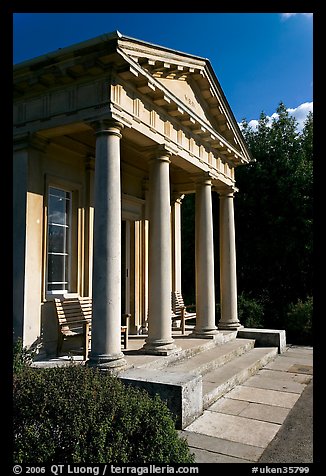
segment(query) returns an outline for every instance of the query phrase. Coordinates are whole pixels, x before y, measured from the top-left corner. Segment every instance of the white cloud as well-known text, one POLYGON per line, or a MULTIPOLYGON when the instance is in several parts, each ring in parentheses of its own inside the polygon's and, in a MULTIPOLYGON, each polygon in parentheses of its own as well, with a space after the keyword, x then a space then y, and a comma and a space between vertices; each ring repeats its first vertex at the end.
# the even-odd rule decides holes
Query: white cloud
POLYGON ((293 109, 289 107, 287 110, 290 115, 294 116, 298 123, 298 131, 302 131, 304 124, 305 121, 309 112, 313 112, 313 102, 306 102, 293 109))
MULTIPOLYGON (((305 121, 309 112, 313 112, 313 102, 305 102, 295 108, 288 108, 287 110, 291 116, 295 117, 296 121, 298 122, 297 131, 300 132, 302 131, 305 121)), ((272 125, 273 119, 278 119, 278 113, 274 113, 270 116, 266 116, 267 120, 268 120, 267 125, 270 126, 272 125)), ((248 122, 249 126, 254 130, 256 130, 258 126, 258 119, 253 119, 248 122)), ((241 124, 240 127, 241 129, 241 124)))
POLYGON ((283 20, 285 20, 289 19, 289 18, 294 16, 301 15, 309 17, 313 17, 313 13, 281 13, 281 16, 283 20))
POLYGON ((254 130, 256 130, 258 126, 258 120, 254 120, 254 119, 250 121, 249 121, 248 125, 254 130))

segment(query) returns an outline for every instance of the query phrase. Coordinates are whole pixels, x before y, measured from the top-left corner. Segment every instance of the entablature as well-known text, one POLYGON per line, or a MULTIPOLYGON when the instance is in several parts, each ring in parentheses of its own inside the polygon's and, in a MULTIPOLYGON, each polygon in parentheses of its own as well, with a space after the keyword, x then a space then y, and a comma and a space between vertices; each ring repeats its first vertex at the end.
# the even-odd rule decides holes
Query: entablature
POLYGON ((208 60, 129 38, 116 32, 27 62, 14 68, 15 99, 14 104, 14 134, 41 132, 46 137, 54 130, 59 144, 58 131, 62 130, 61 146, 73 144, 68 131, 75 126, 86 131, 92 121, 109 118, 121 121, 125 126, 122 134, 128 141, 144 144, 164 144, 173 150, 176 163, 180 158, 183 169, 199 168, 216 174, 228 181, 234 182, 234 167, 250 162, 250 155, 222 90, 208 60))

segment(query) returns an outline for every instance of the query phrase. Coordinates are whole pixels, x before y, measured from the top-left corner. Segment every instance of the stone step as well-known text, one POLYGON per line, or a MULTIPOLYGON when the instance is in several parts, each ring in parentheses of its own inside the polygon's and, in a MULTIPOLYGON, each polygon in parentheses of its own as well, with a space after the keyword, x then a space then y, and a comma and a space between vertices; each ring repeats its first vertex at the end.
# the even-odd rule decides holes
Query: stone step
POLYGON ((212 404, 228 392, 234 387, 243 383, 250 377, 254 375, 263 367, 273 360, 274 360, 278 353, 278 347, 260 347, 250 349, 249 351, 233 359, 216 369, 212 370, 205 374, 202 378, 203 408, 206 409, 212 404))
POLYGON ((177 428, 184 428, 197 418, 213 403, 237 385, 241 384, 276 357, 278 353, 278 347, 255 347, 255 339, 238 338, 231 334, 221 334, 218 339, 204 340, 189 338, 180 343, 182 349, 167 358, 158 358, 154 356, 150 361, 147 360, 150 356, 146 356, 146 361, 134 362, 132 367, 126 370, 119 376, 124 383, 144 388, 151 394, 159 394, 175 416, 177 428))
POLYGON ((166 367, 166 371, 176 373, 183 373, 203 376, 209 372, 221 367, 235 358, 244 354, 254 348, 255 343, 255 339, 242 339, 238 338, 220 345, 216 345, 208 350, 204 350, 193 355, 191 357, 187 356, 181 360, 172 362, 166 367))
MULTIPOLYGON (((176 346, 180 348, 178 351, 164 357, 160 356, 156 357, 148 355, 142 355, 138 351, 138 355, 130 355, 129 360, 133 366, 140 368, 161 369, 169 367, 183 361, 194 358, 195 355, 201 354, 211 349, 215 349, 218 347, 224 348, 224 345, 231 342, 237 341, 237 331, 221 331, 213 338, 201 339, 189 336, 185 339, 180 336, 174 336, 176 346)), ((247 341, 249 339, 242 339, 247 341)))

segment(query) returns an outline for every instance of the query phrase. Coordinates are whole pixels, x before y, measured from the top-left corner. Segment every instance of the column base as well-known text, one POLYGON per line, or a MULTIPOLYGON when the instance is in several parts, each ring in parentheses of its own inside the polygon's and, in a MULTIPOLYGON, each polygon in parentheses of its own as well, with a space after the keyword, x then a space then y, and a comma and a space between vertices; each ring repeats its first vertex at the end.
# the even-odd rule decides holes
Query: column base
POLYGON ((144 345, 141 350, 143 353, 153 355, 157 355, 166 356, 181 350, 181 348, 176 346, 173 340, 169 341, 165 340, 149 340, 147 339, 144 345))
POLYGON ((210 327, 207 328, 203 327, 205 328, 200 328, 196 329, 196 327, 191 334, 187 337, 205 338, 210 339, 214 339, 215 337, 219 332, 217 328, 215 326, 214 328, 210 327))
POLYGON ((113 354, 90 355, 88 360, 86 364, 89 367, 93 368, 97 368, 101 370, 105 370, 114 373, 127 369, 130 365, 126 361, 122 352, 117 354, 113 354))
POLYGON ((219 330, 236 330, 240 329, 244 327, 239 321, 233 321, 229 322, 219 322, 218 327, 219 330))

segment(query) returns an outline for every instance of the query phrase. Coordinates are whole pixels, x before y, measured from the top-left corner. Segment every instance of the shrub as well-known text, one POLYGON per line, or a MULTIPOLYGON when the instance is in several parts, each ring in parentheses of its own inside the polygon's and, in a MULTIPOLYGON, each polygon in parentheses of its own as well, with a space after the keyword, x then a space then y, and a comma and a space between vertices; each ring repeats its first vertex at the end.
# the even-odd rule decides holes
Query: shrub
POLYGON ((13 349, 13 371, 14 373, 18 373, 22 371, 28 366, 30 366, 33 360, 34 355, 35 351, 33 351, 23 346, 23 342, 21 338, 19 338, 14 342, 13 349))
POLYGON ((238 297, 238 316, 239 320, 244 327, 249 328, 264 328, 264 308, 263 304, 256 299, 247 296, 242 292, 238 297))
POLYGON ((301 344, 312 345, 312 326, 313 304, 313 297, 308 297, 305 301, 299 299, 295 304, 291 304, 287 313, 286 320, 286 326, 287 340, 292 343, 301 344))
POLYGON ((143 390, 129 386, 125 386, 118 378, 104 372, 86 367, 72 364, 63 368, 49 368, 45 369, 25 368, 23 372, 14 375, 14 463, 135 463, 190 463, 194 461, 185 439, 180 437, 175 427, 173 418, 165 403, 157 396, 151 397, 143 390))
MULTIPOLYGON (((238 297, 238 318, 240 322, 244 327, 249 328, 264 328, 264 307, 262 303, 255 299, 247 296, 242 292, 238 297)), ((218 323, 220 319, 221 315, 221 308, 220 303, 216 303, 216 323, 218 323)))

